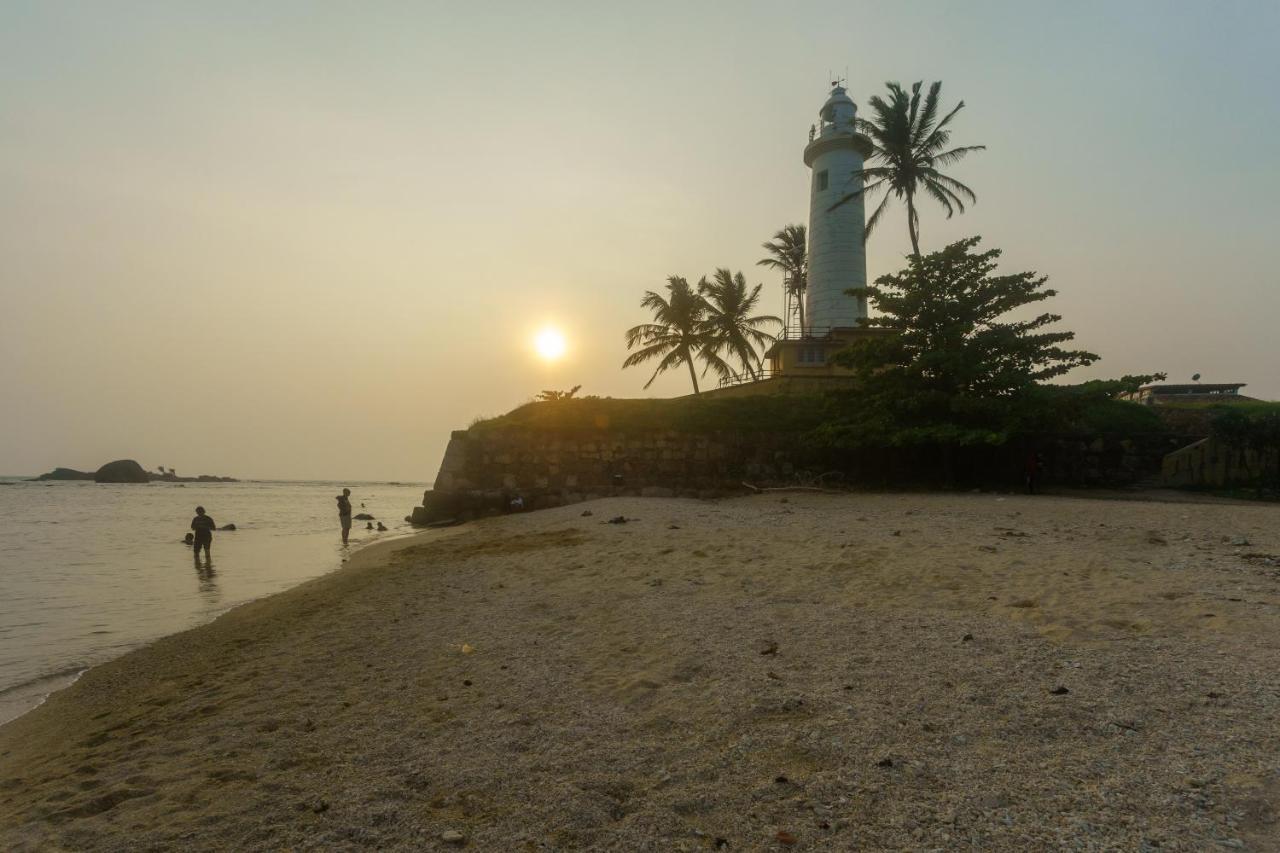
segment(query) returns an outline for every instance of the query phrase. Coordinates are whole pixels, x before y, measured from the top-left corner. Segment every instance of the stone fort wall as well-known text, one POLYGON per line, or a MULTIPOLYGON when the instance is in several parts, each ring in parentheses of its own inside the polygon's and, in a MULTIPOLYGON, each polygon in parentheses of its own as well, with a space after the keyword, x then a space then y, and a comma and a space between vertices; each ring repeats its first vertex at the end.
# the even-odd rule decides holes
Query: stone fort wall
POLYGON ((1050 485, 1120 487, 1158 479, 1164 455, 1186 444, 1187 440, 1163 435, 1128 437, 1045 437, 1028 444, 992 448, 839 450, 808 447, 792 433, 679 432, 668 430, 626 434, 607 430, 572 432, 507 428, 454 431, 432 490, 412 516, 416 523, 502 511, 518 495, 529 509, 566 504, 611 495, 713 497, 748 491, 749 486, 823 486, 906 487, 947 483, 1012 488, 1020 487, 1028 453, 1037 451, 1044 460, 1043 482, 1050 485))

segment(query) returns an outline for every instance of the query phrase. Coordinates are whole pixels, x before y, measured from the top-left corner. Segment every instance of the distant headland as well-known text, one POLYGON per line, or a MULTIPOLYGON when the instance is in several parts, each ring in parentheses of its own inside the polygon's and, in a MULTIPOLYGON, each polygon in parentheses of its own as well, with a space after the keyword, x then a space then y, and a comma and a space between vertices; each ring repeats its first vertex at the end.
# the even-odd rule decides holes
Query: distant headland
POLYGON ((193 477, 179 477, 173 468, 165 469, 162 465, 154 472, 144 469, 136 460, 124 459, 107 463, 93 472, 89 472, 60 467, 32 479, 32 481, 91 481, 99 483, 147 483, 155 481, 160 482, 238 482, 235 478, 203 474, 193 477))

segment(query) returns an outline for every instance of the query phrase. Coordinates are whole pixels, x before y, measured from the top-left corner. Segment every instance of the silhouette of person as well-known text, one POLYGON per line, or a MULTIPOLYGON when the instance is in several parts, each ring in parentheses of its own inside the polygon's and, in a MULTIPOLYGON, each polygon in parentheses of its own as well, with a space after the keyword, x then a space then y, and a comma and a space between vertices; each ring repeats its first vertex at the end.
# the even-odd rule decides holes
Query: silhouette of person
POLYGON ((206 560, 210 559, 210 551, 213 531, 217 528, 214 520, 208 515, 202 506, 197 506, 196 514, 191 523, 191 529, 194 533, 193 552, 198 560, 200 548, 204 549, 206 560))
POLYGON ((344 488, 342 494, 336 498, 337 504, 343 544, 348 544, 348 538, 352 522, 352 506, 349 497, 351 493, 350 488, 344 488))

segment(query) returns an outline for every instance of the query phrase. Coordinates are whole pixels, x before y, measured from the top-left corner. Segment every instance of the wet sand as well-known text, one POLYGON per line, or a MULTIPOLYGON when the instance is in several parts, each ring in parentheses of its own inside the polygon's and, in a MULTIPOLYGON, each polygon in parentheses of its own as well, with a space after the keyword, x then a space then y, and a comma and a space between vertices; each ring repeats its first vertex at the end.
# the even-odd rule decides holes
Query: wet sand
POLYGON ((96 668, 34 712, 0 729, 0 845, 6 849, 619 849, 1270 850, 1280 848, 1280 507, 988 495, 765 495, 717 502, 615 499, 483 522, 364 550, 343 569, 96 668))

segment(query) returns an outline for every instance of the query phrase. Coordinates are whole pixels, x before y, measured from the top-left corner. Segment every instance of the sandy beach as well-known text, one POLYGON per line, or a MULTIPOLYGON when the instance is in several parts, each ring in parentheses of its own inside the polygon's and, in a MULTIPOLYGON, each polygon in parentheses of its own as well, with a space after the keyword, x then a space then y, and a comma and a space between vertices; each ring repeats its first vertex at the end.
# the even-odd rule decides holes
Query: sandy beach
POLYGON ((477 849, 740 850, 790 849, 1131 850, 1280 849, 1280 506, 961 494, 769 494, 719 501, 612 499, 477 523, 362 550, 346 568, 100 666, 33 712, 0 729, 0 847, 11 850, 477 849))

